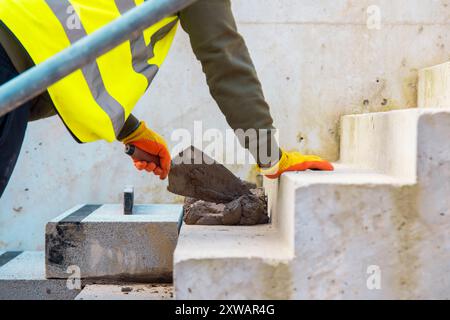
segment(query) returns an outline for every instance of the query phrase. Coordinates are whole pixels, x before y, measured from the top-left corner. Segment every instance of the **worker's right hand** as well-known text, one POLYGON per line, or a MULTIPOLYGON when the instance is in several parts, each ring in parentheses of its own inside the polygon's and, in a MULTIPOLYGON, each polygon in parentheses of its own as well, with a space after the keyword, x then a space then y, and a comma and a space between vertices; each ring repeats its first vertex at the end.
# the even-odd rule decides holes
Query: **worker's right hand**
POLYGON ((158 166, 154 163, 143 161, 133 160, 135 167, 139 170, 145 170, 149 172, 152 172, 163 180, 167 177, 170 170, 171 161, 171 157, 164 139, 155 132, 151 130, 146 126, 145 122, 141 122, 138 128, 132 133, 121 141, 126 145, 130 144, 152 155, 159 157, 160 161, 160 165, 158 166))
POLYGON ((289 152, 282 150, 282 155, 278 163, 273 166, 269 168, 259 168, 259 171, 269 179, 275 179, 279 178, 282 173, 289 171, 303 171, 310 170, 329 171, 333 171, 334 169, 333 165, 329 162, 317 156, 313 155, 304 155, 298 152, 289 152))

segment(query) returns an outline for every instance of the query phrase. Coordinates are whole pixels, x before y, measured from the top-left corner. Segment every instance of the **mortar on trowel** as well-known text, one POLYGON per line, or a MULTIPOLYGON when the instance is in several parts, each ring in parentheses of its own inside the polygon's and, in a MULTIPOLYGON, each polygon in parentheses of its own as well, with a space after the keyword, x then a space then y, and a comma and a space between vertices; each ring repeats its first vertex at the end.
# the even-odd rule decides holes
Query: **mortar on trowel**
MULTIPOLYGON (((186 224, 209 225, 249 225, 264 224, 269 222, 267 207, 267 200, 263 190, 250 183, 241 180, 225 167, 196 148, 191 146, 180 153, 173 159, 169 176, 168 191, 185 197, 184 210, 184 220, 186 224)), ((126 153, 136 160, 151 162, 159 165, 159 158, 149 154, 132 145, 127 145, 126 153)))

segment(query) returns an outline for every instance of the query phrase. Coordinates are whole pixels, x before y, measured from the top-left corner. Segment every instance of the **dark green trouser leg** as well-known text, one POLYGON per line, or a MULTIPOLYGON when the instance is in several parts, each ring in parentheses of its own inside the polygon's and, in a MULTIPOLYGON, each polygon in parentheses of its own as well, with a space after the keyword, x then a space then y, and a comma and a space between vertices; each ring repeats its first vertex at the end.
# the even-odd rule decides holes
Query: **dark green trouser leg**
MULTIPOLYGON (((193 50, 197 58, 201 63, 211 93, 231 128, 235 130, 262 129, 268 129, 268 134, 262 134, 258 136, 258 146, 268 150, 276 150, 269 161, 273 163, 279 160, 278 147, 271 137, 274 127, 269 107, 265 100, 257 74, 244 40, 238 32, 231 8, 230 0, 200 0, 180 13, 180 19, 182 27, 189 35, 193 50)), ((267 163, 257 155, 255 150, 250 150, 261 165, 267 163)))
MULTIPOLYGON (((0 118, 0 198, 5 190, 16 164, 23 142, 28 121, 29 111, 31 103, 28 102, 20 107, 8 113, 0 118)), ((0 86, 18 75, 18 73, 6 53, 3 47, 0 45, 0 86)))

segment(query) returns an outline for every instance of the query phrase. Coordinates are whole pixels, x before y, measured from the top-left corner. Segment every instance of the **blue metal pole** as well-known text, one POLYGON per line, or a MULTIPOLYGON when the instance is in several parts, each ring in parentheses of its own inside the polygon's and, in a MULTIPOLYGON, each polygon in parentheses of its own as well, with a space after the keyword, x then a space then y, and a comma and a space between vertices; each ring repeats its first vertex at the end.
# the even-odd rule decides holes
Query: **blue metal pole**
POLYGON ((134 8, 126 13, 121 17, 86 37, 42 63, 28 70, 0 87, 0 117, 13 110, 21 105, 39 95, 52 85, 66 76, 77 70, 126 41, 136 38, 140 34, 149 27, 162 19, 183 9, 197 0, 147 0, 141 5, 134 8))

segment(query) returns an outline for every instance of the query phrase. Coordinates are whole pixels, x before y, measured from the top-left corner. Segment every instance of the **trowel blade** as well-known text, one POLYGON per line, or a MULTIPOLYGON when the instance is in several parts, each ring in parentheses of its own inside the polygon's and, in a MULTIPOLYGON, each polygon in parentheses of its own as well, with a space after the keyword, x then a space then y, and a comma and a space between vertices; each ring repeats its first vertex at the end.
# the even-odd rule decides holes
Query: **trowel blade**
POLYGON ((168 191, 179 195, 216 203, 227 203, 243 195, 250 193, 249 186, 225 167, 195 147, 191 146, 183 151, 176 157, 172 160, 172 167, 169 176, 169 180, 168 191))

